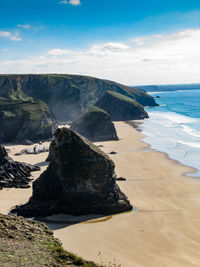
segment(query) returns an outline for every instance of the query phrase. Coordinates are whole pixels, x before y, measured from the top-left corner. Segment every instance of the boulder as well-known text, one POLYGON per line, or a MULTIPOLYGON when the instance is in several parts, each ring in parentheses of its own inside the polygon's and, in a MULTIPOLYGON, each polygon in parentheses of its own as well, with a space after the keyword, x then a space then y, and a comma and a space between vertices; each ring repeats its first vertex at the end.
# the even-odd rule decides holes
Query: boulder
POLYGON ((110 115, 112 120, 115 121, 120 121, 137 120, 141 119, 148 118, 148 113, 144 110, 143 106, 136 101, 128 97, 118 93, 110 91, 109 91, 104 94, 104 95, 95 105, 100 108, 104 110, 110 115))
POLYGON ((40 144, 36 144, 33 148, 28 148, 21 150, 21 152, 15 154, 15 155, 30 154, 39 154, 44 152, 48 152, 49 150, 49 148, 45 146, 41 143, 42 144, 38 143, 40 144))
POLYGON ((118 139, 115 127, 113 123, 109 114, 103 110, 94 106, 87 112, 87 113, 78 120, 74 122, 71 126, 71 129, 77 132, 88 139, 89 140, 93 142, 103 141, 114 140, 118 140, 118 139))
POLYGON ((16 207, 11 211, 26 217, 35 217, 52 215, 53 214, 64 213, 76 215, 91 214, 112 214, 127 211, 132 209, 131 205, 124 193, 122 193, 116 183, 115 166, 112 160, 103 152, 93 144, 68 128, 60 128, 55 132, 54 140, 51 144, 49 157, 50 163, 47 169, 37 180, 33 182, 33 191, 32 196, 27 204, 16 207))
POLYGON ((4 147, 0 145, 0 190, 4 187, 9 188, 13 187, 18 188, 25 188, 30 187, 29 182, 31 181, 30 176, 31 176, 31 172, 34 171, 40 170, 40 168, 39 167, 30 165, 30 164, 14 161, 8 156, 6 151, 4 147))

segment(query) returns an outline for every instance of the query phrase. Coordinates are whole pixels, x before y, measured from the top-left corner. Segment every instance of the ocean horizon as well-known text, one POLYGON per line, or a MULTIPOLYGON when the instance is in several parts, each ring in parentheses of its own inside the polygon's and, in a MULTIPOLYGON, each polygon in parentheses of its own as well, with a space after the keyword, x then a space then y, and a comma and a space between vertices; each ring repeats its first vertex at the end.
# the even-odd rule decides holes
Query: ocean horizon
POLYGON ((200 88, 197 90, 155 92, 149 93, 152 97, 157 97, 156 100, 159 106, 146 108, 149 115, 149 119, 145 119, 139 128, 145 136, 144 141, 150 145, 151 149, 167 153, 170 158, 176 160, 182 164, 196 169, 196 172, 187 174, 187 176, 196 177, 200 177, 200 108, 199 110, 200 102, 200 88))

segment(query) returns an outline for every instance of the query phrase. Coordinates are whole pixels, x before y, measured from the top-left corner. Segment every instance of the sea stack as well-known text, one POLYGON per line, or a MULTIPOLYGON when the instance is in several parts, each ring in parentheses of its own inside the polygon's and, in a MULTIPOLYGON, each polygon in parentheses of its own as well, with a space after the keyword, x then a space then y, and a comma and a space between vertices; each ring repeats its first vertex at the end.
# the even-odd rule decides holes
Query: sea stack
POLYGON ((70 129, 66 128, 59 128, 54 135, 54 140, 51 144, 50 149, 50 163, 47 169, 33 184, 33 191, 32 196, 27 204, 15 208, 11 211, 26 217, 35 217, 52 215, 53 214, 64 213, 76 215, 91 214, 101 214, 105 215, 119 213, 133 209, 131 205, 124 193, 122 193, 116 183, 115 166, 112 160, 103 152, 93 144, 70 129))
POLYGON ((86 114, 76 121, 71 125, 71 129, 77 132, 88 139, 89 140, 93 142, 104 141, 114 140, 118 140, 118 139, 115 127, 113 123, 109 114, 103 110, 97 107, 93 106, 86 114))
POLYGON ((137 120, 141 119, 148 118, 148 115, 143 106, 136 101, 131 98, 121 94, 111 91, 107 91, 104 95, 95 105, 100 108, 104 110, 110 115, 112 120, 115 121, 120 121, 137 120))

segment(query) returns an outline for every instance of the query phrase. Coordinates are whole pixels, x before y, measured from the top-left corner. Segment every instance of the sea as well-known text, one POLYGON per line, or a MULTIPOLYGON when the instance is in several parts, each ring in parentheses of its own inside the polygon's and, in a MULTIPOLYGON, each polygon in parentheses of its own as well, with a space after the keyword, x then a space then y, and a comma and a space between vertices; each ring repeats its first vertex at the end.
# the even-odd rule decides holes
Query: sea
POLYGON ((151 149, 167 153, 170 158, 179 161, 181 164, 195 168, 197 172, 190 174, 186 174, 189 176, 200 177, 200 87, 199 90, 191 90, 169 91, 148 93, 154 97, 158 96, 161 98, 156 98, 156 102, 160 105, 156 107, 149 107, 146 109, 150 118, 145 120, 140 126, 140 129, 145 136, 144 141, 150 145, 151 149))

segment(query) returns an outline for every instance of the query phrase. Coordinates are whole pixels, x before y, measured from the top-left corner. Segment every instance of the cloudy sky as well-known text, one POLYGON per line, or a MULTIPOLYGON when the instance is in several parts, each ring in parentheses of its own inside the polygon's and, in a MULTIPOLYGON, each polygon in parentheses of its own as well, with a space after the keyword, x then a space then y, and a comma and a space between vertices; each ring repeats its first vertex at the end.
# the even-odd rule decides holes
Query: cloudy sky
POLYGON ((0 73, 67 73, 88 75, 113 80, 130 85, 186 83, 200 83, 200 0, 170 0, 166 1, 156 0, 68 0, 36 0, 32 1, 22 0, 0 0, 0 73))

